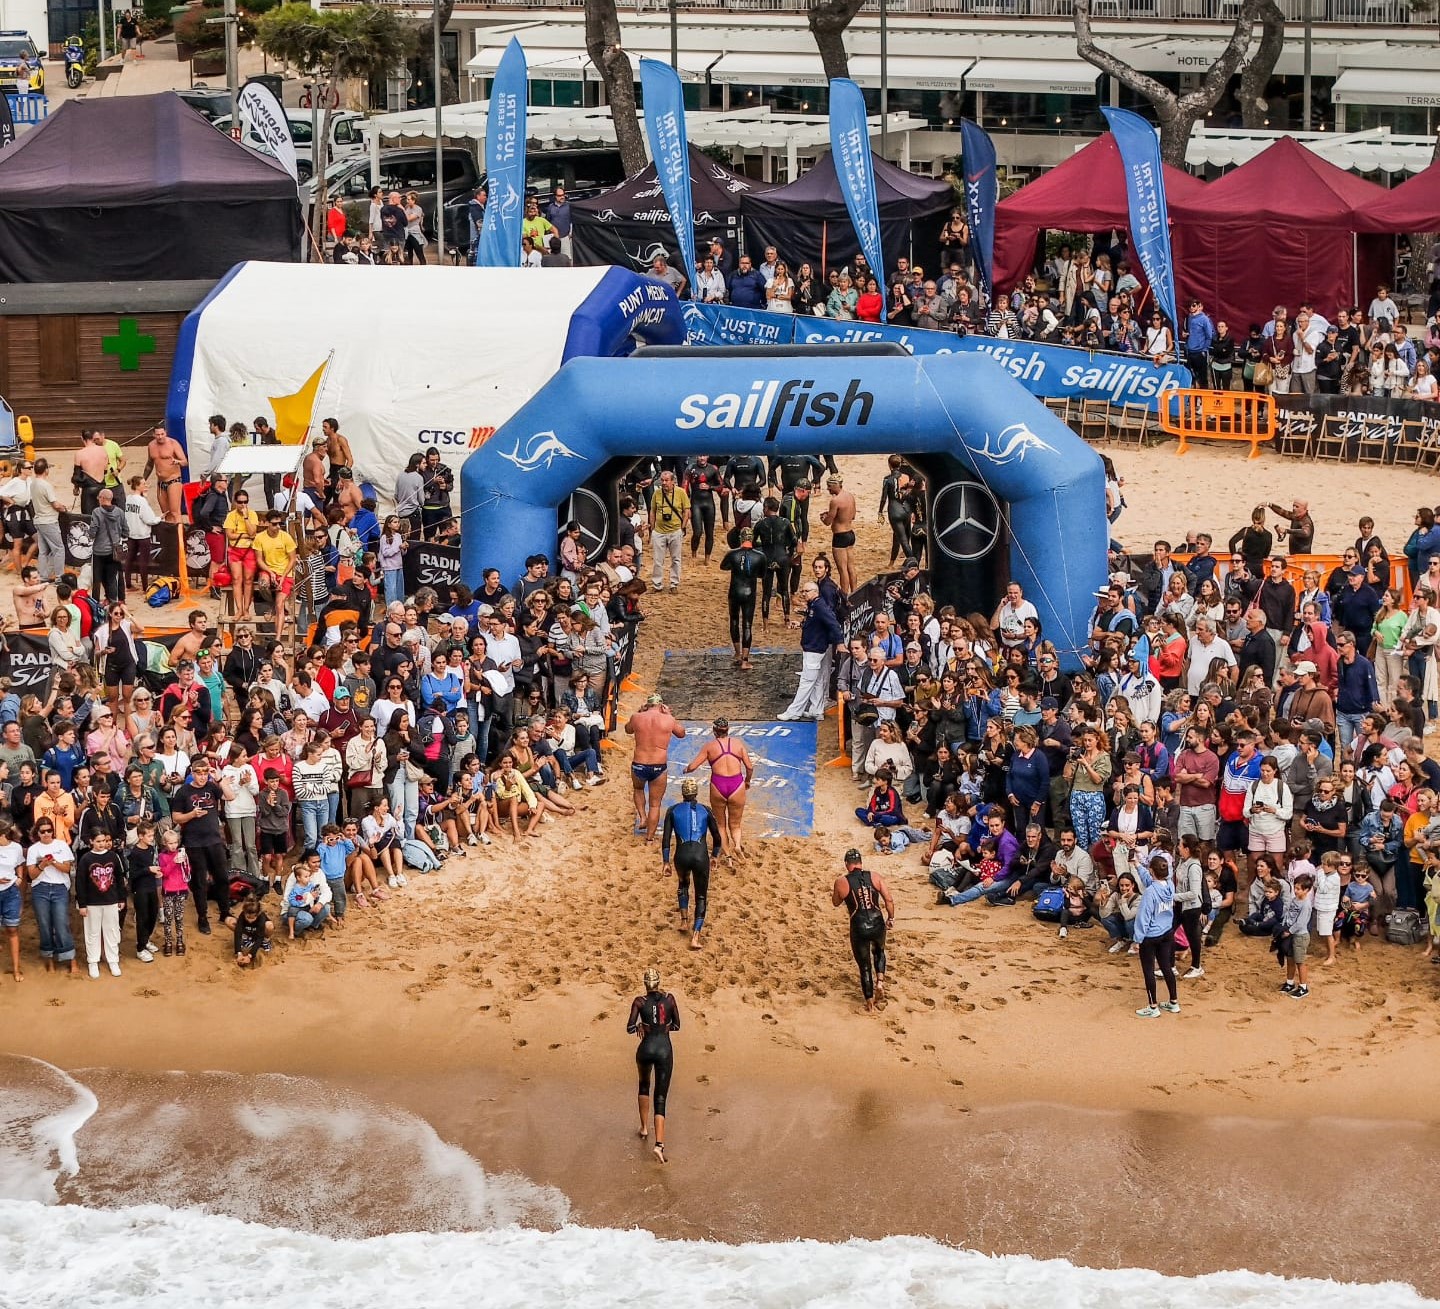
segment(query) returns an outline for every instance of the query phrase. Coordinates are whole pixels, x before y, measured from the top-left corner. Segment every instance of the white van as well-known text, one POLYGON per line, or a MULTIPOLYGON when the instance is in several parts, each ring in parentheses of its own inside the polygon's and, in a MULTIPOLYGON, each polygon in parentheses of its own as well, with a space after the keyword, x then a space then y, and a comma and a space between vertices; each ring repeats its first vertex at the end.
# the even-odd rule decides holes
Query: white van
MULTIPOLYGON (((331 163, 366 154, 366 147, 358 128, 365 116, 353 111, 334 110, 331 114, 330 139, 331 163)), ((312 110, 286 107, 285 114, 295 146, 300 182, 306 181, 313 173, 312 110)), ((251 127, 243 143, 262 153, 268 153, 261 137, 251 127)), ((215 127, 229 135, 231 120, 228 114, 213 121, 215 127)), ((320 109, 314 121, 323 128, 325 111, 320 109)))

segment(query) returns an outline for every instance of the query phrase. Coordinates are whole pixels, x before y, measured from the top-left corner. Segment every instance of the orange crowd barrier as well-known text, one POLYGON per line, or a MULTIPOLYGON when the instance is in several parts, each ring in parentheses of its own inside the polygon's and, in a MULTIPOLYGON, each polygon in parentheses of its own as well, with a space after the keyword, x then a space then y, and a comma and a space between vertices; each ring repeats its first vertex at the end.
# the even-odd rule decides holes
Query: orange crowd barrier
POLYGON ((1276 431, 1275 405, 1268 395, 1255 393, 1184 389, 1165 393, 1158 418, 1162 430, 1178 438, 1177 455, 1185 455, 1191 439, 1215 439, 1248 442, 1251 446, 1250 459, 1260 458, 1260 444, 1272 439, 1276 431))
MULTIPOLYGON (((1328 580, 1332 571, 1344 563, 1341 554, 1292 554, 1286 556, 1285 578, 1295 587, 1297 594, 1303 589, 1303 574, 1310 570, 1319 570, 1322 589, 1328 580)), ((1382 576, 1380 585, 1399 590, 1407 606, 1411 603, 1412 591, 1407 563, 1403 554, 1398 557, 1391 555, 1388 580, 1382 576)), ((1228 558, 1217 555, 1216 577, 1222 582, 1230 570, 1228 558)), ((1173 558, 1181 564, 1188 563, 1193 556, 1186 553, 1174 553, 1173 558)))

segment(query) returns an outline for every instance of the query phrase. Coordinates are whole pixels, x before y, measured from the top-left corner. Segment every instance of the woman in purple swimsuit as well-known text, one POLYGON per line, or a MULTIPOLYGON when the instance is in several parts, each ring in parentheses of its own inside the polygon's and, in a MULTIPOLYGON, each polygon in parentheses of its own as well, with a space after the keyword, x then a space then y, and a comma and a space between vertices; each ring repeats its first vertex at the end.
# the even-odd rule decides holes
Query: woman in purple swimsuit
POLYGON ((754 774, 754 763, 743 741, 730 736, 729 720, 718 718, 711 724, 715 739, 708 743, 686 767, 687 775, 708 764, 711 770, 710 789, 710 807, 719 824, 722 841, 721 859, 742 849, 741 831, 748 788, 754 774))

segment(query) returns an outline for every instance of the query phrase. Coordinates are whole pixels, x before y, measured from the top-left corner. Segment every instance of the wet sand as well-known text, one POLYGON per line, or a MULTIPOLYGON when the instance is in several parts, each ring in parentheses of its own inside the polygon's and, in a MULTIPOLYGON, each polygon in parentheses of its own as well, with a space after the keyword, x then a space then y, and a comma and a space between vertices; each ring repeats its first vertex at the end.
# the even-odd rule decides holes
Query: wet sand
MULTIPOLYGON (((1262 943, 1227 935, 1200 981, 1183 984, 1181 1016, 1141 1025, 1131 1015, 1142 994, 1135 960, 1105 955, 1099 931, 1076 931, 1063 943, 1021 909, 937 908, 918 859, 880 861, 900 904, 891 944, 891 999, 880 1016, 863 1015, 842 916, 828 901, 840 853, 860 836, 847 771, 819 768, 815 837, 763 842, 714 877, 705 951, 689 952, 656 851, 632 840, 625 749, 608 756, 615 782, 576 797, 586 812, 516 849, 507 842, 452 864, 320 941, 278 951, 258 973, 240 975, 227 960, 227 938, 190 936, 190 955, 142 966, 127 947, 122 980, 76 981, 42 973, 25 912, 26 982, 0 977, 1 1045, 70 1068, 226 1070, 316 1075, 413 1109, 483 1162, 565 1190, 582 1222, 639 1223, 666 1234, 843 1236, 925 1231, 964 1244, 1185 1272, 1247 1264, 1259 1270, 1372 1279, 1400 1272, 1435 1293, 1440 1287, 1425 1221, 1440 1115, 1428 1090, 1440 1060, 1440 972, 1411 951, 1372 942, 1331 969, 1313 968, 1311 999, 1298 1005, 1276 995, 1277 972, 1262 943), (671 1116, 675 1162, 662 1172, 634 1147, 633 1047, 622 1026, 643 967, 658 961, 685 1014, 671 1116)), ((1131 507, 1118 529, 1132 543, 1194 526, 1229 534, 1256 502, 1309 491, 1323 549, 1340 547, 1367 510, 1396 552, 1414 504, 1434 498, 1437 482, 1406 470, 1303 466, 1198 449, 1181 461, 1167 448, 1118 455, 1131 507)), ((724 643, 723 585, 715 569, 690 571, 680 597, 649 597, 636 678, 643 691, 657 683, 666 646, 700 650, 724 643)), ((887 549, 873 518, 880 468, 869 459, 846 469, 862 503, 861 576, 882 567, 887 549)), ((821 764, 835 752, 834 719, 821 724, 821 764)), ((773 625, 769 644, 794 639, 773 625)))

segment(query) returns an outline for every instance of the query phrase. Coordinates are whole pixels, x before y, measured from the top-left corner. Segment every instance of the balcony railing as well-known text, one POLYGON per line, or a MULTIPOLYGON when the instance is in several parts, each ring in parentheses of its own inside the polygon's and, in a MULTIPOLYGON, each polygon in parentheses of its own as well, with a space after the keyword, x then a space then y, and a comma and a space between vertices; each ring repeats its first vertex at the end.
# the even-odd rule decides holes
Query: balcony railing
MULTIPOLYGON (((1093 18, 1099 23, 1140 21, 1159 22, 1230 22, 1238 15, 1240 0, 1093 0, 1093 18)), ((1312 21, 1322 24, 1436 29, 1437 5, 1413 8, 1409 0, 1309 0, 1312 21)), ((888 0, 887 9, 890 14, 945 14, 987 16, 999 19, 1047 18, 1067 21, 1073 14, 1073 0, 888 0)), ((806 0, 677 0, 684 11, 802 13, 808 10, 806 0)), ((459 9, 524 10, 583 9, 585 0, 457 0, 459 9)), ((1278 0, 1288 21, 1299 23, 1305 19, 1306 0, 1278 0)), ((634 0, 635 12, 666 10, 669 0, 634 0)), ((879 0, 866 0, 862 12, 879 12, 879 0)), ((397 4, 424 4, 424 0, 388 0, 397 4)))

